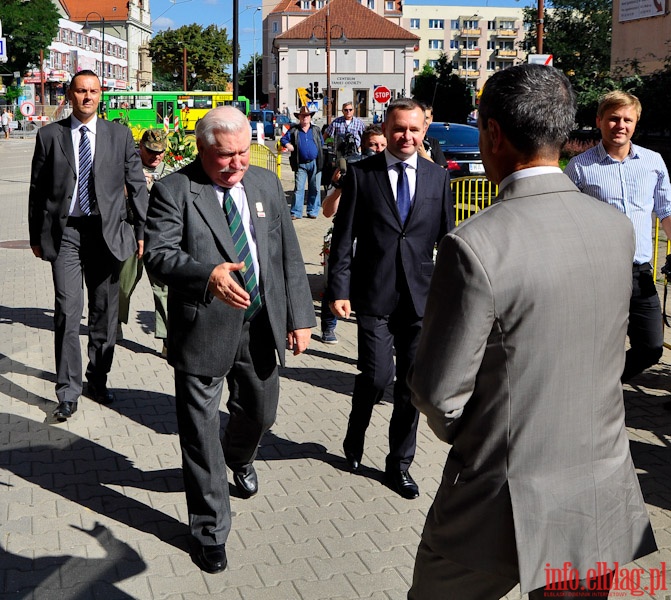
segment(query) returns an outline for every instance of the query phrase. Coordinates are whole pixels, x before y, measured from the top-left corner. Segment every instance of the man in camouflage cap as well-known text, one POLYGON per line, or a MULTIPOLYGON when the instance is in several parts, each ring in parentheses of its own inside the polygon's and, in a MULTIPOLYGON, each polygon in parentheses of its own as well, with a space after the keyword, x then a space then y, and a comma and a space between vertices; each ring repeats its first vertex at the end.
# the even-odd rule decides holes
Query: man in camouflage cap
MULTIPOLYGON (((148 191, 152 189, 153 183, 164 175, 165 164, 164 159, 168 144, 166 131, 159 129, 147 129, 143 134, 139 146, 139 154, 142 164, 148 191)), ((141 278, 143 270, 143 264, 133 255, 122 264, 120 275, 119 311, 117 334, 117 340, 123 340, 122 323, 127 324, 129 316, 130 298, 137 284, 141 278)), ((155 308, 155 337, 163 341, 162 356, 166 355, 167 321, 167 286, 149 276, 153 293, 155 308)))

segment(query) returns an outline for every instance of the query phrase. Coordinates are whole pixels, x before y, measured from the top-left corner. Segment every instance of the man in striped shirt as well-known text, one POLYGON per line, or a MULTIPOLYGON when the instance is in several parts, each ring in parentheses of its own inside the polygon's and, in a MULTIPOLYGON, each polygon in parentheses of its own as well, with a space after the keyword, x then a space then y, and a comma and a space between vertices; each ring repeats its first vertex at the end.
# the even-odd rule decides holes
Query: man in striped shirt
POLYGON ((603 96, 598 107, 596 122, 603 139, 597 146, 570 160, 565 172, 581 191, 613 206, 628 216, 633 223, 636 239, 636 246, 633 268, 633 282, 628 331, 630 344, 622 377, 623 383, 658 362, 663 352, 663 328, 660 303, 655 286, 651 263, 653 250, 651 231, 653 210, 660 220, 667 237, 671 240, 671 185, 667 168, 660 154, 630 143, 641 114, 641 103, 635 96, 622 91, 614 91, 603 96))

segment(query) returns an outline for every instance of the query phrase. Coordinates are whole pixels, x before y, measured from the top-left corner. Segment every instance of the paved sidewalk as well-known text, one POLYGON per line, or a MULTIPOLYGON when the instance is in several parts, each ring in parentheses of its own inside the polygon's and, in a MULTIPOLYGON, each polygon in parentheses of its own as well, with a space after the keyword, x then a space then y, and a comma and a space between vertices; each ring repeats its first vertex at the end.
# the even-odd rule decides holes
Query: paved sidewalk
MULTIPOLYGON (((448 448, 436 440, 422 419, 413 474, 422 489, 419 500, 404 501, 382 483, 390 403, 377 406, 369 431, 362 474, 349 474, 341 450, 356 365, 356 333, 353 321, 338 323, 338 346, 322 345, 315 330, 310 350, 300 357, 289 356, 282 377, 281 397, 277 423, 263 441, 256 465, 260 482, 260 493, 249 501, 232 496, 233 530, 228 543, 229 567, 223 574, 207 575, 194 566, 187 552, 187 527, 174 408, 172 371, 160 356, 161 343, 152 336, 153 317, 150 287, 145 277, 132 297, 131 320, 118 347, 109 383, 119 400, 107 407, 82 398, 77 415, 65 424, 54 423, 51 414, 54 408, 53 289, 49 266, 33 257, 27 245, 27 196, 32 140, 0 141, 0 451, 0 599, 116 599, 329 600, 351 599, 402 600, 411 581, 414 556, 428 508, 438 485, 448 448)), ((671 564, 671 413, 662 406, 669 400, 671 355, 666 350, 661 365, 626 388, 625 400, 634 457, 661 551, 637 564, 645 570, 671 564)), ((328 219, 295 221, 317 309, 322 286, 320 249, 328 219)), ((287 191, 293 188, 292 175, 285 158, 283 182, 287 191)), ((641 598, 671 598, 671 592, 661 591, 641 598)), ((632 592, 612 593, 610 597, 635 598, 632 592)), ((520 599, 515 590, 507 598, 520 599)))

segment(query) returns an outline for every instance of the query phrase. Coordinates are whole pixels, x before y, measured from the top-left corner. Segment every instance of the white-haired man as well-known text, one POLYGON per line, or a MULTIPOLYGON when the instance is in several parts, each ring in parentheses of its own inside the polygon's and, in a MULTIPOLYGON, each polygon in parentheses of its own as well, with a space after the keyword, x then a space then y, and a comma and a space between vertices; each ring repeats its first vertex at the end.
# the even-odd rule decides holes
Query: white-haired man
POLYGON ((199 156, 194 163, 154 184, 147 228, 146 265, 150 273, 169 286, 168 311, 168 362, 175 368, 176 406, 183 460, 183 470, 191 533, 195 541, 194 560, 201 569, 214 574, 227 568, 225 544, 232 525, 226 467, 230 466, 239 495, 244 498, 254 495, 259 488, 253 464, 262 436, 274 423, 279 395, 278 359, 283 365, 285 344, 296 354, 306 350, 316 318, 302 257, 279 179, 269 171, 249 165, 251 136, 248 120, 234 107, 220 107, 209 112, 198 124, 196 133, 199 156), (227 404, 230 416, 223 440, 219 438, 219 405, 225 378, 230 392, 227 404))

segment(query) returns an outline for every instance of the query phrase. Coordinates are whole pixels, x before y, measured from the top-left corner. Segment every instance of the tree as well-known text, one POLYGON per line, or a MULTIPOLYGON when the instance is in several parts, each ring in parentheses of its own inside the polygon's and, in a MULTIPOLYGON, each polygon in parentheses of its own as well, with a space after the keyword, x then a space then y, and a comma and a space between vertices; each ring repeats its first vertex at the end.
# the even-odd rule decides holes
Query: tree
MULTIPOLYGON (((612 0, 553 0, 552 9, 544 13, 544 24, 543 53, 552 54, 554 66, 565 73, 571 82, 577 95, 578 109, 577 121, 583 125, 593 125, 597 99, 602 93, 616 88, 617 84, 610 76, 610 57, 612 25, 612 0)), ((530 28, 525 40, 525 46, 532 52, 536 51, 536 30, 537 12, 535 8, 524 8, 525 22, 535 25, 530 28)))
POLYGON ((442 53, 433 68, 427 62, 420 73, 416 76, 412 92, 414 97, 433 106, 433 116, 435 121, 465 123, 468 115, 473 109, 472 92, 464 80, 458 77, 453 71, 452 65, 447 55, 442 53))
POLYGON ((31 67, 39 67, 40 51, 44 51, 46 59, 48 55, 47 48, 58 34, 60 14, 51 0, 33 0, 29 2, 24 2, 20 0, 2 0, 2 8, 0 14, 2 20, 3 36, 7 38, 8 61, 3 67, 3 71, 7 73, 19 72, 23 74, 31 67))
POLYGON ((229 79, 225 69, 227 65, 232 63, 232 46, 228 39, 226 28, 220 29, 215 25, 210 25, 204 28, 196 23, 175 29, 161 32, 150 41, 150 52, 156 70, 162 74, 164 82, 169 81, 173 73, 178 73, 175 83, 175 89, 182 89, 184 49, 186 47, 187 89, 204 88, 224 90, 229 79), (192 73, 196 73, 196 78, 192 77, 192 73))
POLYGON ((255 57, 251 57, 249 61, 239 72, 239 93, 247 98, 252 102, 254 98, 254 58, 256 59, 256 89, 257 103, 260 105, 266 104, 268 100, 268 95, 262 92, 262 58, 257 53, 255 57))

